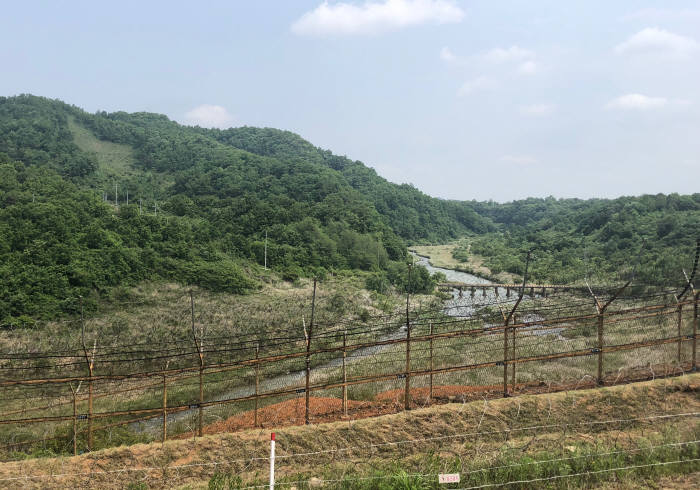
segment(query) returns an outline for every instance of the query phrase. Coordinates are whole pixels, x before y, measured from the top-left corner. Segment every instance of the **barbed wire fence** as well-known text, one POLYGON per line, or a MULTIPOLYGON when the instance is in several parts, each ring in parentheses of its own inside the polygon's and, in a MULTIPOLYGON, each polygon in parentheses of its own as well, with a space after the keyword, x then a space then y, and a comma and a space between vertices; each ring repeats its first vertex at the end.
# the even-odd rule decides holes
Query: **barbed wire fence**
POLYGON ((361 323, 338 322, 315 325, 312 313, 308 330, 304 313, 300 314, 302 327, 276 328, 273 335, 250 334, 207 336, 203 316, 197 316, 195 296, 190 292, 182 299, 190 308, 180 317, 190 320, 192 340, 176 339, 156 343, 100 345, 99 338, 85 331, 85 319, 81 317, 79 341, 55 350, 0 353, 0 384, 6 409, 0 416, 4 444, 0 445, 0 455, 46 447, 72 454, 94 450, 96 432, 109 441, 113 430, 124 430, 164 441, 170 437, 197 436, 210 432, 291 424, 307 424, 340 419, 349 420, 379 413, 391 413, 448 401, 464 401, 603 385, 682 374, 697 369, 698 292, 693 286, 699 254, 683 288, 635 288, 630 279, 621 285, 535 292, 525 277, 516 297, 506 288, 486 284, 482 286, 484 304, 467 312, 460 306, 412 310, 408 295, 404 313, 374 316, 361 323))
MULTIPOLYGON (((576 421, 547 419, 541 423, 524 423, 518 420, 520 413, 511 419, 503 419, 504 413, 491 414, 485 401, 479 424, 472 430, 452 432, 430 437, 396 437, 403 429, 393 430, 394 436, 384 440, 381 434, 373 435, 349 426, 346 431, 333 431, 332 440, 324 433, 281 434, 280 451, 276 456, 278 470, 295 469, 302 474, 294 473, 275 482, 280 488, 315 486, 385 480, 397 480, 397 475, 381 471, 387 458, 435 452, 451 455, 450 461, 438 463, 430 460, 415 467, 415 471, 401 476, 435 482, 441 471, 459 471, 466 488, 478 488, 584 476, 589 477, 608 472, 620 472, 661 465, 686 465, 692 471, 700 470, 700 440, 697 422, 700 412, 666 413, 636 417, 576 421), (585 448, 579 443, 583 435, 589 438, 616 435, 609 446, 585 448), (507 457, 520 454, 534 443, 539 446, 540 456, 536 458, 512 459, 507 457), (305 475, 319 474, 318 468, 330 466, 330 474, 339 470, 335 477, 310 478, 305 475), (510 480, 528 473, 533 467, 536 478, 525 480, 510 480), (568 472, 561 474, 561 462, 566 462, 568 472), (473 459, 479 459, 479 464, 472 464, 473 459), (325 449, 305 450, 309 447, 325 449)), ((259 439, 251 441, 241 457, 151 466, 128 464, 118 468, 102 469, 99 459, 86 460, 82 466, 90 469, 79 471, 54 468, 50 471, 28 471, 1 477, 0 482, 9 487, 23 485, 29 482, 64 485, 68 482, 93 485, 111 481, 112 476, 122 475, 160 487, 195 480, 203 475, 244 475, 258 481, 271 460, 265 442, 270 433, 261 429, 259 439)), ((266 488, 264 484, 245 485, 241 480, 234 488, 266 488)))
MULTIPOLYGON (((279 338, 289 346, 302 348, 273 352, 269 346, 253 347, 248 339, 202 347, 202 357, 215 358, 214 362, 149 371, 121 371, 115 367, 135 362, 124 356, 144 355, 134 350, 100 351, 95 343, 83 353, 84 374, 66 375, 80 368, 79 353, 38 353, 26 356, 4 355, 2 373, 49 371, 63 373, 58 377, 18 377, 0 380, 6 402, 15 398, 24 406, 0 414, 0 426, 68 422, 87 422, 88 451, 93 445, 89 434, 102 428, 92 426, 96 419, 118 427, 117 417, 125 418, 123 424, 134 424, 139 417, 148 420, 166 415, 175 422, 195 410, 202 421, 204 410, 236 404, 246 407, 257 402, 254 418, 264 423, 264 403, 278 404, 301 396, 305 424, 327 414, 328 409, 311 407, 307 394, 339 400, 344 415, 361 401, 375 397, 408 409, 443 399, 495 392, 500 369, 503 395, 560 390, 588 375, 589 381, 577 381, 578 386, 644 379, 693 370, 697 359, 697 293, 674 303, 659 303, 614 309, 608 308, 581 315, 579 303, 559 305, 545 316, 542 304, 513 312, 503 325, 491 324, 475 327, 473 318, 441 318, 440 312, 426 312, 387 335, 384 328, 325 332, 311 341, 279 338), (139 397, 162 390, 166 405, 138 405, 139 397), (122 401, 120 409, 94 411, 92 404, 100 399, 115 405, 122 401), (257 391, 251 389, 250 376, 257 377, 257 391), (45 404, 27 406, 27 402, 39 399, 45 404), (20 416, 38 412, 52 413, 44 416, 20 416), (49 357, 54 363, 41 362, 49 357)), ((175 364, 184 356, 200 357, 195 348, 176 347, 176 352, 156 353, 175 364)), ((627 298, 627 302, 640 302, 643 298, 627 298)), ((198 422, 198 435, 202 435, 202 424, 198 422)), ((16 441, 15 447, 30 443, 16 441)), ((289 423, 300 423, 291 416, 289 423)))

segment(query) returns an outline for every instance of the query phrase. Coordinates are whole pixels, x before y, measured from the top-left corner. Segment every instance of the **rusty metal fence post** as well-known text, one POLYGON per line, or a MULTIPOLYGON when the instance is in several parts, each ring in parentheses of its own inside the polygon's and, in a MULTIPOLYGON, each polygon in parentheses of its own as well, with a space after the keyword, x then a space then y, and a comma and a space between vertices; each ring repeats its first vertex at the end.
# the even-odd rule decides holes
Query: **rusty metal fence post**
POLYGON ((604 362, 604 321, 605 313, 607 309, 631 283, 633 279, 629 279, 623 286, 619 288, 605 304, 602 304, 587 282, 588 289, 593 299, 597 314, 597 346, 595 350, 598 354, 597 371, 597 384, 600 386, 604 384, 603 364, 604 362))
MULTIPOLYGON (((511 360, 515 361, 516 357, 516 331, 517 329, 514 325, 512 328, 512 337, 511 360)), ((516 389, 516 364, 517 363, 513 362, 511 368, 511 391, 514 393, 516 389)), ((513 319, 513 323, 517 323, 514 315, 513 319)))
POLYGON ((88 451, 93 451, 93 379, 94 361, 96 350, 96 338, 93 347, 92 355, 89 356, 85 341, 85 329, 83 303, 83 299, 81 295, 80 299, 81 321, 81 342, 89 376, 88 381, 88 412, 87 416, 88 424, 88 451))
MULTIPOLYGON (((523 276, 523 282, 520 288, 518 298, 513 307, 507 316, 504 315, 504 344, 503 367, 503 396, 505 397, 509 396, 508 391, 508 335, 509 325, 514 316, 517 309, 521 303, 524 297, 525 287, 527 282, 529 266, 532 254, 532 250, 527 252, 525 268, 523 276)), ((513 331, 513 341, 515 334, 515 327, 511 327, 513 331)), ((514 383, 515 372, 513 369, 513 381, 514 383)))
POLYGON ((167 440, 167 381, 166 376, 164 373, 162 383, 162 408, 163 412, 162 417, 163 417, 162 424, 162 444, 167 440))
POLYGON ((76 398, 76 394, 77 393, 73 392, 72 408, 73 408, 73 452, 74 456, 77 456, 77 415, 76 398))
POLYGON ((404 405, 404 410, 410 410, 410 350, 411 328, 409 309, 410 293, 410 287, 412 264, 408 267, 408 276, 406 296, 406 344, 405 367, 405 382, 404 405))
POLYGON ((692 369, 695 371, 697 368, 697 350, 698 318, 698 303, 700 299, 700 290, 695 294, 694 303, 694 314, 693 329, 692 352, 692 369))
POLYGON ((307 426, 310 422, 310 377, 311 369, 310 364, 311 356, 310 349, 314 323, 315 305, 316 295, 317 279, 315 277, 313 283, 313 288, 312 305, 311 316, 308 334, 306 336, 306 366, 305 389, 305 423, 307 426))
POLYGON ((429 344, 429 360, 430 364, 429 387, 429 403, 432 403, 433 399, 433 373, 434 369, 433 346, 433 326, 432 321, 429 326, 429 333, 430 337, 429 344))
POLYGON ((256 344, 255 353, 255 357, 256 361, 255 366, 255 388, 254 411, 254 427, 258 427, 258 406, 259 402, 258 397, 259 399, 259 344, 256 344))
POLYGON ((72 407, 73 415, 72 413, 73 447, 73 452, 74 456, 77 456, 77 435, 78 437, 77 422, 78 419, 77 414, 77 396, 79 392, 82 382, 82 381, 78 383, 77 388, 73 388, 73 384, 71 383, 69 384, 72 394, 72 407))
POLYGON ((203 393, 204 387, 203 381, 204 361, 204 355, 202 350, 203 344, 203 339, 201 334, 199 340, 197 339, 195 323, 195 311, 193 291, 190 289, 191 317, 191 324, 193 339, 198 356, 199 362, 199 392, 198 415, 198 436, 202 438, 203 432, 203 403, 204 397, 203 393))
POLYGON ((507 318, 504 323, 503 350, 503 396, 506 397, 508 396, 508 326, 509 318, 507 318))
POLYGON ((603 355, 604 341, 604 310, 598 312, 597 319, 597 350, 598 354, 597 365, 597 385, 603 385, 603 363, 604 359, 603 355))
POLYGON ((681 363, 682 349, 683 337, 682 333, 682 329, 683 317, 682 319, 683 311, 683 304, 679 303, 677 310, 677 332, 678 336, 677 351, 677 360, 679 364, 681 363))
POLYGON ((343 334, 343 340, 342 363, 342 377, 343 381, 342 392, 342 405, 343 415, 347 417, 348 409, 347 378, 346 358, 347 356, 347 338, 346 329, 344 329, 343 334))

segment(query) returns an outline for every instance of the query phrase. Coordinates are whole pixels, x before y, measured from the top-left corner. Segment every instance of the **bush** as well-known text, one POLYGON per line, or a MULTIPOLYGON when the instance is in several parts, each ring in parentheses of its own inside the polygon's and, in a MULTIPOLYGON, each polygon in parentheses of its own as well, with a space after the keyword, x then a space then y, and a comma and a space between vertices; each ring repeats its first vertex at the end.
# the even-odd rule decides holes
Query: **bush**
POLYGON ((409 274, 409 268, 407 264, 395 262, 389 266, 388 279, 393 284, 399 289, 413 294, 420 293, 428 294, 432 293, 437 283, 436 277, 431 276, 430 272, 423 266, 418 265, 412 267, 409 274))
POLYGON ((367 277, 365 284, 366 289, 380 293, 384 293, 388 290, 390 286, 390 282, 385 273, 379 272, 375 272, 367 277))
POLYGON ((469 258, 469 256, 467 252, 467 249, 463 247, 458 247, 454 249, 453 249, 451 255, 452 253, 452 257, 459 261, 459 262, 464 263, 468 262, 469 258))
POLYGON ((304 276, 304 271, 299 266, 293 265, 289 265, 282 270, 281 273, 282 278, 286 281, 293 282, 304 276))

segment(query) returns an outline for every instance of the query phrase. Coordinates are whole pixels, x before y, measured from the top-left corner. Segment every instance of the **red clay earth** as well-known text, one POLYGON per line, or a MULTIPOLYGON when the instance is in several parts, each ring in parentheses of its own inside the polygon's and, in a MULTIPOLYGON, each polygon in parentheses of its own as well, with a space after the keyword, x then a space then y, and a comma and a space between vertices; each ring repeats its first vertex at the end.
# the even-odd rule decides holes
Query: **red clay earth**
MULTIPOLYGON (((310 397, 310 418, 312 423, 320 423, 344 420, 352 420, 399 412, 404 408, 404 389, 396 389, 377 394, 373 401, 362 401, 348 400, 348 416, 342 414, 342 402, 339 398, 321 397, 310 397)), ((503 384, 482 386, 450 385, 434 386, 432 404, 429 399, 429 386, 410 389, 411 408, 418 408, 434 404, 469 401, 503 397, 503 384)), ((260 408, 258 412, 258 427, 279 427, 305 424, 305 400, 303 396, 260 408)), ((509 382, 509 396, 528 394, 534 394, 592 388, 596 386, 595 380, 590 376, 578 382, 548 384, 543 382, 517 383, 514 392, 509 382)), ((612 385, 682 374, 675 369, 669 370, 669 366, 654 366, 650 368, 640 368, 622 375, 609 373, 605 378, 604 385, 612 385)), ((250 410, 206 426, 202 432, 209 434, 238 431, 254 427, 254 411, 250 410)), ((192 437, 192 432, 172 437, 176 439, 192 437)))

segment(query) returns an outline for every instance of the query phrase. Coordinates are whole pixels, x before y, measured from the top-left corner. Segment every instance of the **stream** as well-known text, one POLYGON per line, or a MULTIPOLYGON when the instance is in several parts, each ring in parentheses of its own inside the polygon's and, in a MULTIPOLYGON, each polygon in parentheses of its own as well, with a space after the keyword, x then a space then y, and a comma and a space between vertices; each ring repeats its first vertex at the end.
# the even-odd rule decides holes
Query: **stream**
MULTIPOLYGON (((464 317, 473 314, 477 308, 504 300, 506 292, 504 288, 499 288, 498 296, 493 288, 477 292, 472 298, 469 291, 465 291, 461 297, 457 289, 452 289, 452 298, 444 302, 444 310, 445 314, 456 317, 464 317)), ((288 389, 304 386, 306 371, 302 369, 273 377, 261 379, 259 385, 259 393, 288 389)), ((489 280, 464 272, 432 266, 427 258, 410 252, 412 256, 416 259, 415 263, 424 266, 432 274, 440 272, 446 276, 448 281, 476 284, 492 284, 489 280)), ((349 354, 345 361, 347 365, 364 361, 368 356, 377 355, 393 345, 382 345, 366 347, 356 350, 349 354)), ((208 400, 216 401, 251 396, 256 392, 253 384, 230 389, 208 400)), ((159 431, 162 423, 162 418, 155 418, 142 422, 136 422, 130 425, 132 429, 151 433, 159 431)), ((338 369, 342 364, 342 357, 337 357, 313 368, 312 377, 323 376, 324 371, 338 369)), ((195 417, 198 409, 194 408, 168 415, 168 424, 178 422, 195 417)), ((378 337, 379 341, 405 338, 406 334, 405 324, 397 330, 378 337)))

